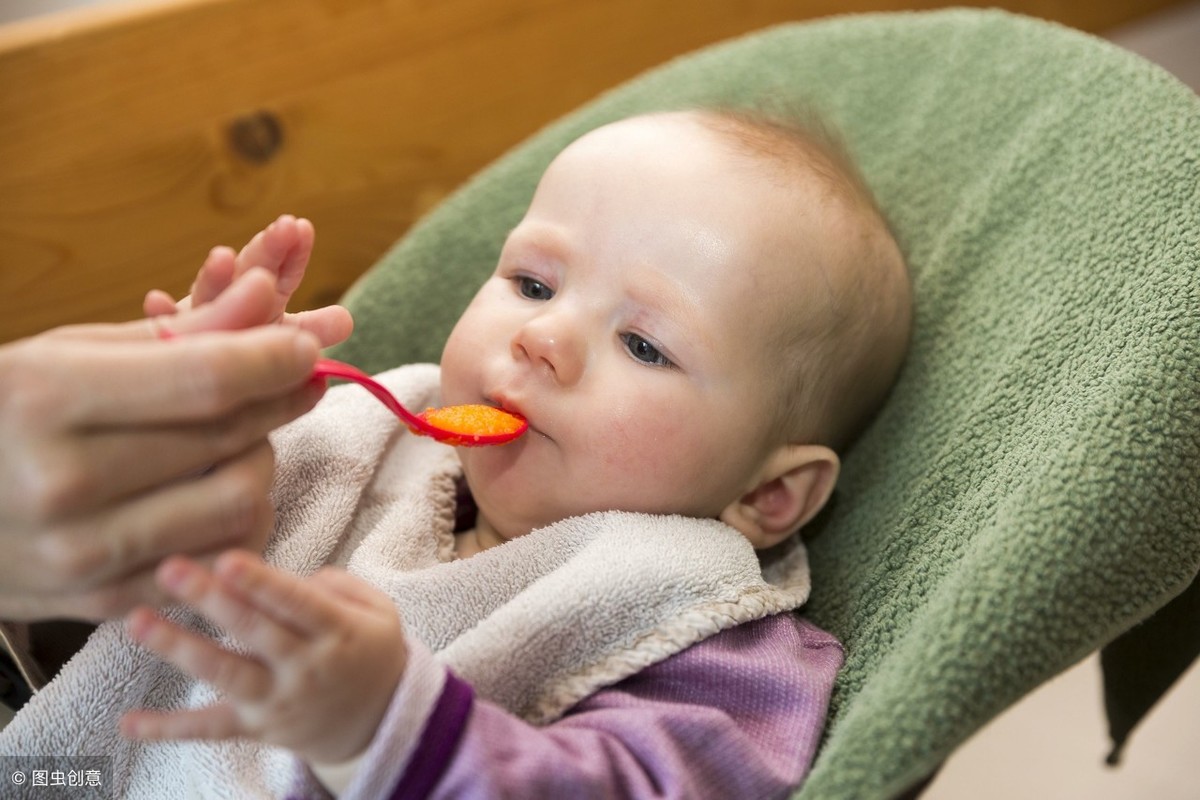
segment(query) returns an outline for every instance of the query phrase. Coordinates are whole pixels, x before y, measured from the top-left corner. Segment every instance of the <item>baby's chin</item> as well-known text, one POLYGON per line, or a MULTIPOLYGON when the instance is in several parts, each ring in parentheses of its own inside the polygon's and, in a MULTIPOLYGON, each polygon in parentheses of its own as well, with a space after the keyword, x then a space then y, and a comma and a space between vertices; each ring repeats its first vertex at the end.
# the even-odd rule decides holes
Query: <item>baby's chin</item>
POLYGON ((476 519, 475 531, 478 545, 483 549, 517 539, 545 526, 507 518, 490 516, 480 511, 476 519))
POLYGON ((478 509, 476 531, 483 530, 492 532, 497 540, 506 541, 514 539, 578 514, 570 509, 551 506, 534 498, 523 499, 502 494, 498 497, 486 493, 482 496, 475 495, 475 501, 478 509))
POLYGON ((478 511, 478 518, 505 540, 513 539, 570 517, 582 515, 595 509, 582 507, 578 502, 580 494, 567 488, 572 482, 564 473, 561 461, 546 458, 536 445, 531 453, 521 439, 513 443, 497 447, 459 449, 460 457, 466 481, 478 511))

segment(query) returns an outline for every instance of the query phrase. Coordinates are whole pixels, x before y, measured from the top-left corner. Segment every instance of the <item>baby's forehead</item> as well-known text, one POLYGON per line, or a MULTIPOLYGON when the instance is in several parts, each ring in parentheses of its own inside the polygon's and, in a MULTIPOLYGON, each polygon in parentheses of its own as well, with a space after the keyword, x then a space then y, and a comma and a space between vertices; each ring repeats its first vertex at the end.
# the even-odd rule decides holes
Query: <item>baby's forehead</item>
POLYGON ((568 145, 559 157, 605 157, 618 160, 636 160, 650 155, 660 157, 684 150, 690 153, 703 152, 707 161, 731 161, 741 155, 734 139, 729 137, 705 113, 698 111, 671 111, 642 114, 611 122, 589 131, 568 145))
MULTIPOLYGON (((610 123, 585 134, 561 154, 586 170, 567 173, 578 181, 598 178, 611 186, 611 171, 634 166, 630 174, 640 179, 639 165, 689 198, 680 214, 698 207, 689 200, 695 193, 708 193, 713 200, 701 207, 717 219, 736 220, 733 235, 749 248, 749 261, 728 278, 731 290, 747 280, 753 287, 762 311, 757 318, 787 332, 790 315, 803 314, 824 301, 821 273, 837 255, 839 238, 854 238, 862 220, 857 210, 827 189, 819 168, 801 150, 808 145, 788 140, 789 131, 757 128, 752 122, 707 111, 675 111, 639 115, 610 123)), ((632 184, 618 183, 615 194, 628 202, 632 184)), ((744 305, 738 291, 729 291, 725 297, 735 305, 744 305)), ((729 226, 721 225, 721 233, 729 233, 729 226)))

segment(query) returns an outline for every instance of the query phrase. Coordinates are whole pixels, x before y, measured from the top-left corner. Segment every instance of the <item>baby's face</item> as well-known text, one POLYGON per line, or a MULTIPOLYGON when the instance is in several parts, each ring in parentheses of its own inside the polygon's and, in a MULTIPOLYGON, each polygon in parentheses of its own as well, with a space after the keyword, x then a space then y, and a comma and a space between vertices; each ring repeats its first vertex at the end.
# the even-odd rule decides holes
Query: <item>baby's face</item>
POLYGON ((510 234, 495 270, 454 329, 442 357, 443 402, 496 404, 526 415, 531 431, 510 446, 460 450, 465 473, 483 518, 506 539, 570 516, 598 510, 622 510, 713 517, 756 484, 763 460, 776 445, 773 423, 783 384, 772 358, 786 304, 778 298, 799 284, 780 254, 796 236, 775 210, 783 204, 781 190, 748 171, 744 160, 728 154, 726 145, 685 115, 632 119, 594 131, 566 149, 547 169, 524 220, 510 234))

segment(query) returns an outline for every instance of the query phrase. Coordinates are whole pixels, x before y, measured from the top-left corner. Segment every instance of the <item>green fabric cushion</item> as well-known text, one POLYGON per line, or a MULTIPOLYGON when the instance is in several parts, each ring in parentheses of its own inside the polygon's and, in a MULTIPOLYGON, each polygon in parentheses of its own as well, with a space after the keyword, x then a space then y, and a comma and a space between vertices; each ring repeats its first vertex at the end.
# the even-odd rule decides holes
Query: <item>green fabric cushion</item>
POLYGON ((415 228, 345 298, 360 327, 337 355, 373 371, 410 361, 435 361, 455 319, 493 266, 506 232, 518 221, 544 166, 563 145, 591 127, 641 111, 698 104, 813 104, 843 131, 909 255, 915 285, 916 327, 910 359, 887 407, 847 456, 835 502, 808 531, 815 584, 808 614, 846 643, 848 660, 836 687, 829 734, 799 798, 890 797, 923 778, 974 730, 1025 693, 1146 617, 1190 584, 1200 562, 1200 352, 1200 101, 1158 68, 1099 40, 1061 27, 999 12, 954 11, 845 17, 772 29, 687 56, 622 86, 542 132, 483 172, 415 228))

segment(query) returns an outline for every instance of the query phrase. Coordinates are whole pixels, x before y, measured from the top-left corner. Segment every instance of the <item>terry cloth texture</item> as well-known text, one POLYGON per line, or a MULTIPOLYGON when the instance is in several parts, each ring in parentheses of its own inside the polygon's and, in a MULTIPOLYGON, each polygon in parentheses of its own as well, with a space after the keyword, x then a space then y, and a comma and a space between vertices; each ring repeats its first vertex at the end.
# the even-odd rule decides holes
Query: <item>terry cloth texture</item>
MULTIPOLYGON (((1086 34, 1001 12, 949 11, 845 17, 772 29, 686 56, 622 86, 540 133, 472 180, 411 232, 346 297, 359 326, 337 355, 374 370, 413 360, 436 360, 451 325, 494 264, 505 234, 518 222, 546 163, 570 140, 603 123, 647 110, 714 105, 754 106, 777 112, 811 105, 843 133, 903 244, 915 286, 916 322, 910 358, 887 407, 849 453, 832 507, 812 526, 809 545, 815 580, 808 614, 845 643, 848 658, 834 694, 831 730, 799 798, 891 798, 930 773, 972 732, 1030 690, 1143 620, 1190 584, 1200 563, 1200 275, 1200 102, 1190 90, 1150 63, 1086 34)), ((1109 703, 1146 705, 1137 672, 1110 673, 1109 703)), ((1155 637, 1167 649, 1196 641, 1200 628, 1194 613, 1155 637)))
MULTIPOLYGON (((727 628, 800 607, 809 595, 806 550, 796 538, 762 561, 742 534, 718 521, 606 511, 567 519, 463 560, 453 560, 453 532, 460 465, 452 448, 412 435, 368 393, 355 386, 332 390, 316 410, 274 436, 279 465, 275 489, 276 531, 265 553, 271 564, 305 575, 330 562, 341 565, 392 595, 403 615, 406 630, 480 695, 536 725, 551 722, 584 698, 727 628)), ((0 753, 7 756, 112 756, 114 796, 152 799, 196 796, 230 798, 284 797, 300 774, 288 752, 246 742, 134 743, 116 733, 119 714, 133 707, 201 707, 216 701, 216 693, 132 644, 119 621, 102 625, 85 646, 0 734, 0 753)), ((410 408, 437 404, 438 368, 417 364, 395 370, 380 378, 410 408)), ((178 607, 172 617, 203 631, 212 627, 178 607)), ((4 796, 39 797, 40 787, 6 788, 4 796)))

